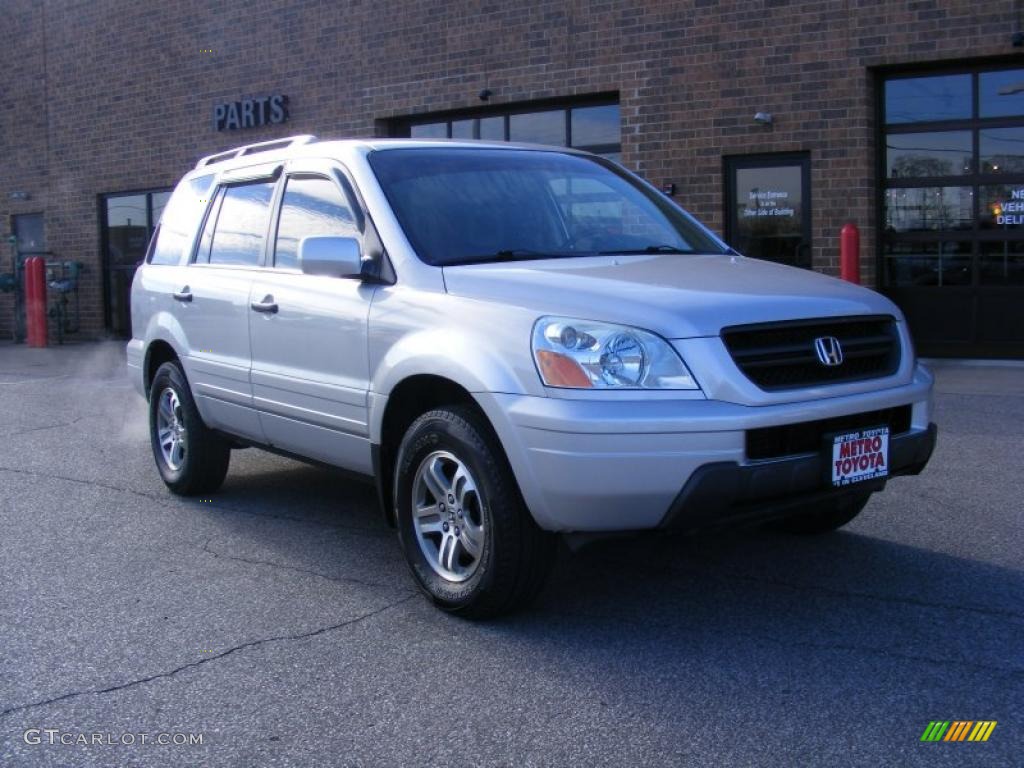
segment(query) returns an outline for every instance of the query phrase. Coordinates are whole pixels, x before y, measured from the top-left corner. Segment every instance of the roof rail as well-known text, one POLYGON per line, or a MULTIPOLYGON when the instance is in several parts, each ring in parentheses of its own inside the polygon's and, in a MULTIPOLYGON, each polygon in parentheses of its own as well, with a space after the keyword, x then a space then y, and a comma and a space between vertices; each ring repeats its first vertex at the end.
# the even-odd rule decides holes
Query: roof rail
POLYGON ((242 156, 316 142, 318 137, 312 135, 299 135, 241 146, 222 152, 206 156, 200 159, 196 165, 196 169, 242 156))

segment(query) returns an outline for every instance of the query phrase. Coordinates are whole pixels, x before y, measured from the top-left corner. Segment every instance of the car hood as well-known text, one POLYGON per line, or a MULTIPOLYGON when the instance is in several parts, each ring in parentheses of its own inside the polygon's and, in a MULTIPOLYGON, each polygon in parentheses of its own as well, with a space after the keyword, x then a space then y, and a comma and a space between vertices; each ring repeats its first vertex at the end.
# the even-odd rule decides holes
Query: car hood
POLYGON ((521 306, 543 313, 635 325, 675 339, 718 335, 722 327, 771 321, 866 314, 891 314, 899 318, 899 312, 889 300, 874 291, 807 270, 739 256, 661 254, 634 256, 597 256, 444 267, 445 288, 454 295, 521 306))

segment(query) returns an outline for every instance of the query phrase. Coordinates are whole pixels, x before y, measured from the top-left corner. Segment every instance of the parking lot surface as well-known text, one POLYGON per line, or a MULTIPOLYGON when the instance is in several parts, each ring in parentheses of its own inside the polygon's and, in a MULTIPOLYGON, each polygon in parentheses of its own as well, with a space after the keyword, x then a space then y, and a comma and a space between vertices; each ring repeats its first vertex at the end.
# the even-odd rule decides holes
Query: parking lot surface
POLYGON ((97 765, 598 765, 1017 766, 1024 743, 1024 484, 1024 368, 940 367, 936 402, 940 446, 922 477, 897 479, 843 532, 812 539, 752 530, 701 536, 636 536, 561 552, 551 583, 533 610, 496 622, 472 623, 439 613, 417 594, 391 531, 375 507, 371 489, 333 473, 252 449, 236 451, 225 487, 208 500, 175 498, 165 490, 154 467, 147 436, 145 405, 125 379, 122 345, 109 343, 40 350, 0 345, 0 765, 86 766, 97 765), (920 742, 931 720, 998 720, 985 743, 920 742), (202 744, 152 743, 199 735, 202 744))

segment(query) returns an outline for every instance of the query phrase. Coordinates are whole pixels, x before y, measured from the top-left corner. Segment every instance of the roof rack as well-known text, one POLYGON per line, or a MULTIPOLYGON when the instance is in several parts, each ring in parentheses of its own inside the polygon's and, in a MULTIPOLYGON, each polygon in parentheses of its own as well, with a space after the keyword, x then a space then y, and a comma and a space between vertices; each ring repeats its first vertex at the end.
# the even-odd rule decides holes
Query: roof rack
POLYGON ((200 159, 195 167, 199 168, 246 155, 312 143, 318 140, 315 135, 299 135, 241 146, 222 152, 206 156, 200 159))

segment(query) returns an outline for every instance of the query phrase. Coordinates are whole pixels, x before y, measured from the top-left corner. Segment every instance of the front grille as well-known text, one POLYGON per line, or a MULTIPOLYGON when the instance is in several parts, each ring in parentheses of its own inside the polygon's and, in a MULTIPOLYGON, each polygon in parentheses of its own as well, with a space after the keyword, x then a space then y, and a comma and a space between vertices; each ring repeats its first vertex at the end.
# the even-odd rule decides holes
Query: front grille
POLYGON ((895 320, 890 316, 858 316, 841 318, 794 321, 730 327, 723 329, 722 338, 734 361, 744 374, 761 389, 768 391, 803 388, 824 384, 841 383, 888 376, 895 373, 900 364, 900 345, 895 320), (833 367, 826 366, 818 358, 814 342, 821 337, 834 337, 842 347, 843 363, 833 367))
POLYGON ((909 432, 911 425, 912 407, 907 405, 882 410, 809 422, 748 430, 746 434, 746 455, 749 460, 765 460, 821 451, 824 436, 832 433, 849 432, 880 426, 889 426, 891 436, 909 432))

